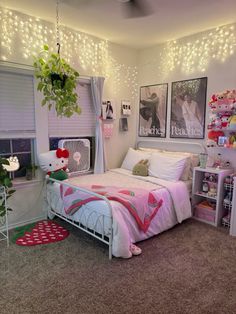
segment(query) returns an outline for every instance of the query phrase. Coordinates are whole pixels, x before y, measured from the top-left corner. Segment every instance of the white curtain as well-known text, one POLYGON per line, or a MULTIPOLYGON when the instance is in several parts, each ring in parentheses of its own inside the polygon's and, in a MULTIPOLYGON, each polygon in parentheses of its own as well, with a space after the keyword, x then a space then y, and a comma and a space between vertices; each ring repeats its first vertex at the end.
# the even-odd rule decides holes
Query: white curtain
POLYGON ((91 83, 92 99, 96 114, 96 143, 95 158, 94 173, 104 173, 106 168, 105 161, 105 157, 104 142, 102 130, 102 122, 100 118, 101 114, 102 99, 102 95, 104 82, 104 78, 102 77, 92 77, 91 79, 91 83))

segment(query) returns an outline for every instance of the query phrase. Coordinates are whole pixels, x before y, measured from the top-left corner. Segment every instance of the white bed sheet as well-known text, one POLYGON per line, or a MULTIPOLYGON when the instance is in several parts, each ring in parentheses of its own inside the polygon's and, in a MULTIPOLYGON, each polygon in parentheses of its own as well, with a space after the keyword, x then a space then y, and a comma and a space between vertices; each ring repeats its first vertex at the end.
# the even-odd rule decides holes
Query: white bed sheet
MULTIPOLYGON (((121 204, 115 201, 111 201, 113 218, 113 235, 112 252, 113 256, 127 258, 131 256, 129 248, 131 243, 135 243, 160 233, 183 221, 191 216, 191 209, 188 189, 186 184, 180 181, 176 183, 158 179, 153 177, 145 177, 133 176, 130 170, 118 168, 107 172, 104 174, 80 176, 69 179, 68 183, 79 186, 95 184, 99 184, 129 188, 136 187, 151 190, 155 190, 155 196, 163 199, 163 204, 152 221, 146 234, 140 230, 134 218, 130 214, 128 210, 121 204)), ((60 198, 59 184, 55 183, 49 186, 48 200, 52 209, 57 212, 64 214, 63 204, 60 198)), ((85 204, 91 212, 95 209, 103 214, 108 215, 109 210, 104 201, 96 201, 85 204)), ((74 220, 83 223, 85 217, 81 217, 79 210, 70 217, 74 220)), ((109 224, 105 222, 105 233, 108 232, 108 228, 109 224)), ((101 232, 98 225, 96 231, 101 232)))

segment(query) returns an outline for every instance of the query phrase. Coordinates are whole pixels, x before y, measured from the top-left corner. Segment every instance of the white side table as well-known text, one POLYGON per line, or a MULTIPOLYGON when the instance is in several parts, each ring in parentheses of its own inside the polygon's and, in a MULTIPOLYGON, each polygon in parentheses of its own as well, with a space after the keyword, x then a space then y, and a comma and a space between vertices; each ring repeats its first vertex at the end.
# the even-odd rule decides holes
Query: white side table
POLYGON ((223 217, 224 211, 222 204, 223 204, 224 189, 223 186, 224 182, 224 178, 228 175, 232 173, 232 169, 227 169, 205 168, 195 167, 193 175, 192 198, 192 204, 194 211, 195 207, 205 199, 215 203, 215 210, 209 210, 211 211, 205 210, 203 212, 203 216, 200 218, 194 214, 193 217, 198 220, 208 223, 215 226, 220 226, 222 217, 223 217), (215 195, 211 195, 210 193, 205 193, 202 191, 202 187, 204 180, 205 173, 211 174, 217 177, 216 183, 215 181, 216 191, 215 195), (207 219, 212 216, 212 219, 207 219), (204 214, 205 216, 207 218, 204 218, 204 214))

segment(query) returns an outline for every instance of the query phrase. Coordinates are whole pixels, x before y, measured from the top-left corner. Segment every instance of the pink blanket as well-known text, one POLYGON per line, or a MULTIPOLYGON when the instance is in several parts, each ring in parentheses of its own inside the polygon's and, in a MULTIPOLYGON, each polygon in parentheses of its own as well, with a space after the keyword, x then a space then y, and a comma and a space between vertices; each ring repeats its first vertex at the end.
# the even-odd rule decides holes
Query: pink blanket
MULTIPOLYGON (((110 187, 98 185, 94 185, 90 186, 81 186, 79 187, 93 192, 106 197, 109 200, 117 201, 123 205, 131 214, 135 219, 138 225, 142 231, 146 232, 153 218, 154 218, 162 204, 163 200, 161 199, 157 200, 152 190, 151 191, 135 188, 127 189, 116 187, 110 187)), ((83 205, 89 202, 103 200, 98 197, 79 190, 74 189, 65 185, 61 184, 60 187, 61 196, 64 204, 64 209, 66 213, 71 215, 75 213, 83 205)))

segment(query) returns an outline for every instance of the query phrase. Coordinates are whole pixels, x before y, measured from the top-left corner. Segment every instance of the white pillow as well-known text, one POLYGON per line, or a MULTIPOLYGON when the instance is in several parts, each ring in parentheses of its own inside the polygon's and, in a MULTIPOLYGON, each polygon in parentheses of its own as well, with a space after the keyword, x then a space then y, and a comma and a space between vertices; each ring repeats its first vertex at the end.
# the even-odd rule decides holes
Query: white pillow
POLYGON ((150 152, 146 152, 137 150, 132 149, 134 148, 129 148, 129 149, 121 166, 121 168, 126 169, 132 171, 133 168, 140 160, 145 159, 149 159, 151 154, 150 152))
POLYGON ((163 150, 155 148, 149 148, 143 147, 139 147, 138 150, 146 152, 152 152, 150 153, 159 152, 163 152, 163 150))
POLYGON ((176 156, 169 154, 157 153, 153 153, 150 158, 149 173, 149 175, 165 180, 170 181, 178 181, 180 178, 183 172, 187 159, 187 157, 180 156, 176 156))
POLYGON ((177 152, 163 151, 163 153, 170 154, 173 156, 175 156, 180 157, 180 156, 184 157, 188 157, 185 166, 185 168, 181 176, 180 180, 186 181, 187 180, 192 179, 193 169, 193 168, 198 166, 199 164, 199 155, 197 154, 186 152, 177 152))

